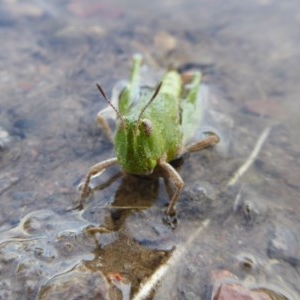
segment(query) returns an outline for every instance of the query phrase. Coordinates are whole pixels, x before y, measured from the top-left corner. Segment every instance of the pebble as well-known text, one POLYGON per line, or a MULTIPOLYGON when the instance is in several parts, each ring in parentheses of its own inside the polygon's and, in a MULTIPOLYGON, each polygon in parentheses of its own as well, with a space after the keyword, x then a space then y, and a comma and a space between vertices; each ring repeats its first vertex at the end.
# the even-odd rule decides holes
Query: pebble
POLYGON ((7 131, 3 128, 0 125, 0 150, 4 148, 8 145, 11 140, 11 137, 8 131, 7 131))
POLYGON ((70 40, 69 41, 88 36, 91 37, 97 38, 101 38, 106 34, 106 30, 102 27, 98 25, 90 26, 82 26, 77 24, 77 25, 72 24, 65 27, 56 32, 54 36, 54 39, 62 42, 64 41, 64 39, 70 40))
POLYGON ((154 40, 154 42, 155 48, 164 52, 165 53, 167 53, 175 49, 177 45, 177 40, 174 36, 169 33, 165 31, 160 31, 155 35, 154 40))
POLYGON ((215 300, 271 300, 273 299, 266 294, 262 292, 258 291, 252 291, 240 284, 231 284, 227 283, 229 284, 222 284, 218 289, 216 293, 213 297, 212 299, 215 300))
POLYGON ((291 228, 286 225, 276 224, 273 229, 268 245, 267 251, 270 258, 281 259, 289 263, 293 266, 298 267, 300 266, 300 241, 299 234, 300 228, 294 228, 296 227, 291 228))
POLYGON ((286 112, 283 106, 279 103, 273 100, 269 99, 262 99, 260 100, 255 100, 249 101, 244 104, 244 109, 248 112, 255 115, 270 117, 276 119, 276 120, 285 118, 286 116, 286 112))

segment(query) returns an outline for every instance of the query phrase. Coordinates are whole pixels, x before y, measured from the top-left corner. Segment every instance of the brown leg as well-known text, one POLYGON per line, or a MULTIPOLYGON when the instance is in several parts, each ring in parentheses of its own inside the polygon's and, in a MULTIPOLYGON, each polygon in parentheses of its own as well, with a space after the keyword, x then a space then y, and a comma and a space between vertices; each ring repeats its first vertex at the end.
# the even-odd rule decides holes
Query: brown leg
POLYGON ((206 137, 202 140, 195 143, 189 145, 185 148, 185 152, 197 152, 203 149, 216 144, 219 142, 219 137, 215 134, 211 132, 208 132, 206 137))
POLYGON ((98 233, 102 234, 105 233, 110 233, 111 231, 106 228, 101 226, 97 227, 90 226, 86 228, 83 230, 89 234, 94 235, 98 233))
POLYGON ((103 183, 94 187, 93 190, 94 191, 99 191, 104 189, 108 187, 116 181, 125 174, 121 171, 117 173, 113 175, 113 176, 103 183))
POLYGON ((91 167, 88 173, 85 181, 83 185, 81 196, 80 206, 82 207, 83 203, 89 196, 91 191, 89 185, 92 176, 99 175, 109 167, 110 167, 116 164, 117 162, 117 158, 111 158, 94 165, 91 167))
POLYGON ((183 189, 184 184, 182 179, 177 171, 168 163, 160 161, 159 163, 159 167, 163 168, 164 174, 164 178, 166 185, 167 191, 170 196, 171 192, 171 189, 169 184, 169 180, 173 181, 174 185, 175 185, 176 189, 171 198, 170 197, 170 202, 166 211, 167 215, 171 216, 175 215, 175 205, 183 189))
POLYGON ((99 112, 97 115, 97 122, 103 130, 108 139, 113 143, 113 134, 111 129, 107 121, 107 116, 114 112, 112 110, 110 107, 108 107, 100 111, 99 112))

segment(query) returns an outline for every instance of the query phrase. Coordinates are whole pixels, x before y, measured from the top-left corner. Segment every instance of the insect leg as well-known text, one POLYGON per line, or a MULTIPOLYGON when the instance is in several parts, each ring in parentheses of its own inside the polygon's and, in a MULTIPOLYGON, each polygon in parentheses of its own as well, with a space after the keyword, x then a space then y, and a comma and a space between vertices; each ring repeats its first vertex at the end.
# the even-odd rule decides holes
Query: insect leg
POLYGON ((189 76, 191 76, 191 82, 186 86, 187 93, 181 104, 182 109, 181 118, 181 125, 183 132, 183 144, 186 144, 186 141, 193 139, 198 129, 198 123, 200 126, 202 120, 203 112, 203 97, 200 97, 199 91, 199 87, 201 82, 201 72, 195 72, 189 76))
POLYGON ((97 115, 97 122, 103 130, 108 139, 113 143, 113 134, 111 129, 107 121, 107 117, 112 115, 114 112, 112 108, 110 107, 106 107, 106 108, 100 111, 99 112, 97 115))
POLYGON ((138 88, 140 83, 140 70, 142 62, 143 59, 141 55, 137 54, 133 56, 133 63, 130 76, 130 83, 134 90, 134 88, 138 88))
POLYGON ((116 181, 125 174, 121 171, 119 171, 119 172, 115 174, 106 181, 103 183, 94 187, 93 190, 94 191, 99 191, 104 189, 108 187, 116 181))
MULTIPOLYGON (((116 164, 117 162, 117 158, 111 158, 94 165, 91 167, 87 175, 85 182, 84 182, 81 194, 81 198, 79 207, 81 207, 83 206, 83 202, 89 197, 91 190, 89 186, 90 181, 93 176, 98 175, 99 175, 109 167, 110 167, 116 164)), ((82 185, 79 185, 79 189, 81 186, 82 185)))
POLYGON ((118 105, 119 112, 123 115, 126 115, 130 110, 130 109, 135 102, 139 95, 140 89, 140 72, 142 61, 142 56, 137 54, 133 57, 133 61, 131 69, 130 78, 129 82, 126 85, 120 94, 118 105))
POLYGON ((169 180, 171 180, 174 184, 176 188, 175 192, 173 193, 172 197, 170 197, 170 202, 166 211, 167 215, 171 216, 175 215, 175 205, 183 189, 184 183, 181 177, 177 171, 168 163, 160 161, 158 165, 158 166, 162 168, 164 172, 164 180, 166 184, 167 191, 170 196, 171 193, 171 189, 169 184, 169 180))
POLYGON ((197 152, 203 149, 214 145, 218 143, 219 142, 219 138, 215 133, 211 132, 206 132, 206 134, 207 136, 203 139, 199 141, 186 146, 185 148, 185 152, 191 153, 192 152, 197 152))

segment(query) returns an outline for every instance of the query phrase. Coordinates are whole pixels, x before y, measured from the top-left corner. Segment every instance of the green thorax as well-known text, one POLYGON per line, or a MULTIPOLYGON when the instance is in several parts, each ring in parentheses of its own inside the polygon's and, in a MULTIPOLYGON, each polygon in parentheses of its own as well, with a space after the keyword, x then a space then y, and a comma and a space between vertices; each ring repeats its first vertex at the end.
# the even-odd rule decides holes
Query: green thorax
POLYGON ((137 122, 142 110, 151 98, 152 94, 144 96, 140 99, 135 106, 128 109, 128 113, 123 117, 124 123, 120 122, 115 137, 115 149, 118 160, 123 170, 129 173, 143 175, 150 174, 156 166, 159 159, 165 157, 166 161, 170 161, 176 158, 182 146, 182 134, 180 124, 181 79, 179 74, 174 71, 170 71, 164 78, 159 93, 150 105, 146 109, 141 117, 138 126, 137 122))

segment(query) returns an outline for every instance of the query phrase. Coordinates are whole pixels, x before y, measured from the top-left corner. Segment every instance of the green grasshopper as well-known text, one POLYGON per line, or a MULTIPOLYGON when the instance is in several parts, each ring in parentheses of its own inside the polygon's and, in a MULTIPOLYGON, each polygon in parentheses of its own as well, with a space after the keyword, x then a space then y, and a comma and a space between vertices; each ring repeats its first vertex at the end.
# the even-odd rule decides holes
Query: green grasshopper
POLYGON ((90 195, 92 190, 89 186, 91 178, 100 174, 108 168, 118 163, 124 171, 130 174, 146 176, 156 174, 164 179, 170 199, 166 212, 167 216, 174 216, 176 203, 183 189, 184 183, 180 175, 170 163, 176 159, 187 153, 199 151, 207 147, 214 145, 220 141, 215 133, 206 133, 205 138, 195 143, 187 144, 196 134, 202 109, 198 94, 201 81, 201 72, 195 72, 189 75, 189 90, 185 83, 184 76, 173 70, 166 73, 159 86, 143 94, 140 85, 140 69, 142 62, 142 56, 136 55, 133 59, 133 64, 130 81, 120 93, 118 106, 109 100, 99 85, 97 87, 109 106, 98 113, 97 120, 109 139, 114 142, 116 157, 105 160, 91 167, 81 188, 81 206, 90 195), (113 134, 106 117, 110 112, 116 112, 117 118, 115 135, 113 140, 113 134), (175 190, 171 190, 170 181, 174 184, 175 190))

